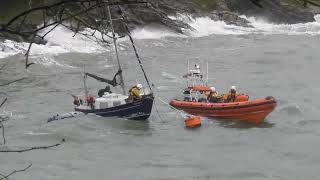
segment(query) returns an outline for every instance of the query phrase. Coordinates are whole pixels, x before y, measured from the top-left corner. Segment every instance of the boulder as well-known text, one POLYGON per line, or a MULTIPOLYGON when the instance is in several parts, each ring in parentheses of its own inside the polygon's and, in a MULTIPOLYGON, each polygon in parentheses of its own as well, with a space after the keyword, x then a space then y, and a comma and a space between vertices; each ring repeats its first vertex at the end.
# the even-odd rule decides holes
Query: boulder
POLYGON ((248 20, 243 18, 239 17, 239 14, 228 11, 213 11, 213 12, 209 14, 209 17, 214 20, 217 21, 224 21, 225 23, 229 25, 233 25, 245 27, 253 27, 248 20))

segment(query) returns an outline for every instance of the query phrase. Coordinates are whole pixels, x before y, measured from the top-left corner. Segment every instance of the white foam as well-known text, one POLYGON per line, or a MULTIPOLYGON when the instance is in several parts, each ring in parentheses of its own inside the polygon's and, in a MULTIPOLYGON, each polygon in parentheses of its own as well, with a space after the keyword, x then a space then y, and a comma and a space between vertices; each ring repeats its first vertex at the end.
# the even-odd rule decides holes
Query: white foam
POLYGON ((20 47, 19 43, 13 41, 7 40, 3 41, 5 42, 0 43, 0 59, 3 58, 14 55, 19 53, 23 53, 25 50, 21 48, 21 45, 20 47))
POLYGON ((228 25, 222 21, 214 21, 208 17, 190 18, 186 21, 189 25, 195 29, 195 31, 188 31, 189 34, 195 37, 201 37, 210 35, 214 34, 227 35, 253 34, 259 33, 268 34, 275 34, 298 35, 320 35, 320 15, 315 16, 316 21, 314 22, 293 24, 277 24, 267 23, 266 21, 252 17, 247 18, 245 15, 240 17, 247 19, 254 28, 247 27, 243 27, 232 25, 228 25))
MULTIPOLYGON (((74 35, 74 33, 67 29, 61 26, 58 26, 54 31, 54 32, 48 34, 45 38, 48 42, 46 46, 50 46, 55 47, 59 49, 58 53, 71 52, 75 52, 90 53, 99 52, 103 50, 103 48, 95 43, 94 41, 89 39, 83 35, 79 34, 74 35)), ((91 29, 87 29, 83 32, 89 32, 90 30, 91 29)), ((100 34, 97 36, 101 36, 100 34)))
POLYGON ((320 33, 320 15, 316 15, 315 18, 316 21, 312 22, 305 23, 291 24, 276 24, 268 23, 260 19, 255 18, 253 17, 245 18, 251 22, 251 25, 255 27, 253 32, 262 32, 265 34, 276 34, 297 35, 319 35, 320 33))
MULTIPOLYGON (((79 34, 74 36, 74 33, 67 29, 59 25, 55 30, 48 34, 44 39, 48 41, 46 45, 33 44, 30 53, 31 58, 35 58, 37 62, 46 65, 51 65, 53 64, 62 66, 63 65, 53 60, 55 56, 62 53, 74 52, 85 53, 99 53, 107 50, 106 48, 99 45, 92 40, 89 39, 83 35, 79 34), (49 56, 45 59, 44 56, 49 56), (51 56, 53 58, 47 58, 51 56)), ((5 42, 0 43, 0 58, 4 58, 10 56, 18 54, 25 54, 28 48, 29 44, 24 42, 19 43, 14 41, 8 40, 3 41, 5 42)), ((90 29, 87 29, 83 32, 89 32, 90 34, 90 29)), ((97 34, 97 38, 101 37, 101 34, 97 34)), ((45 33, 47 30, 43 30, 41 34, 45 33)))
POLYGON ((159 39, 165 37, 171 37, 180 36, 176 33, 172 32, 167 29, 163 28, 159 28, 146 26, 147 27, 139 28, 138 28, 132 31, 132 37, 136 39, 159 39))
MULTIPOLYGON (((190 25, 194 30, 185 30, 185 35, 193 37, 201 37, 208 36, 213 34, 222 35, 231 35, 254 34, 260 33, 265 34, 274 34, 297 35, 320 35, 320 15, 315 16, 316 21, 314 22, 293 24, 275 24, 269 23, 263 20, 252 17, 240 16, 243 18, 247 19, 253 27, 244 27, 226 24, 224 21, 214 21, 208 17, 204 17, 192 18, 191 16, 180 14, 176 16, 169 16, 170 19, 176 20, 180 20, 190 25)), ((185 37, 169 31, 163 28, 147 27, 145 28, 139 28, 134 31, 134 37, 140 39, 158 39, 170 36, 174 36, 185 37)))
POLYGON ((248 28, 232 25, 228 25, 223 21, 214 21, 208 17, 198 17, 200 18, 193 19, 192 18, 190 22, 188 22, 191 27, 195 29, 196 30, 191 31, 187 31, 187 33, 194 37, 200 37, 207 36, 212 34, 227 35, 234 35, 247 34, 251 32, 252 32, 253 28, 248 28))
MULTIPOLYGON (((255 34, 255 33, 272 34, 301 35, 320 35, 320 15, 315 16, 316 21, 314 22, 287 25, 289 24, 274 24, 268 23, 263 20, 251 17, 240 16, 249 20, 253 28, 242 27, 233 25, 228 25, 222 21, 215 21, 207 17, 203 17, 193 18, 190 16, 178 14, 177 16, 171 16, 168 18, 180 20, 190 25, 195 30, 184 30, 185 35, 181 35, 171 31, 163 27, 158 27, 150 25, 148 26, 135 29, 132 34, 135 39, 158 39, 166 37, 199 37, 208 36, 213 34, 228 35, 255 34)), ((94 40, 91 40, 80 34, 74 35, 74 33, 67 29, 61 26, 59 26, 44 38, 49 42, 45 45, 33 44, 30 54, 34 59, 38 58, 37 62, 42 64, 49 65, 55 64, 61 66, 66 66, 54 60, 56 55, 63 53, 75 52, 84 53, 100 53, 104 51, 108 51, 108 49, 102 45, 97 44, 94 40)), ((0 59, 17 54, 24 54, 28 48, 29 43, 20 43, 8 40, 6 40, 0 44, 0 59)), ((81 33, 91 33, 94 31, 90 29, 86 29, 81 33)), ((97 39, 101 39, 101 33, 96 32, 97 39)), ((128 37, 127 38, 119 39, 119 41, 127 41, 128 37)))

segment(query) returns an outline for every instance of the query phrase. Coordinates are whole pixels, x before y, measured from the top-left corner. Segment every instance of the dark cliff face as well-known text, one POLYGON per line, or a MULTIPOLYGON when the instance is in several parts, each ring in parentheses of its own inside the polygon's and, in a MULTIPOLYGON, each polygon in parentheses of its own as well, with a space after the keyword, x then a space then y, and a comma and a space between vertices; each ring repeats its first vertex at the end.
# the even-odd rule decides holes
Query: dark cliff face
MULTIPOLYGON (((295 0, 186 0, 148 0, 148 5, 132 5, 122 6, 125 14, 128 20, 128 25, 130 29, 150 24, 156 24, 165 26, 174 31, 182 34, 184 29, 192 28, 189 25, 181 21, 168 18, 168 15, 174 16, 179 13, 182 14, 187 14, 194 17, 207 16, 215 20, 220 20, 224 21, 228 24, 249 27, 250 25, 248 21, 238 16, 243 15, 259 17, 272 23, 285 23, 287 24, 302 23, 314 21, 313 12, 320 8, 311 7, 305 7, 300 3, 295 0)), ((29 4, 29 0, 13 0, 11 1, 1 2, 0 10, 0 24, 6 22, 17 14, 32 7, 36 7, 45 3, 51 3, 57 0, 32 0, 33 4, 29 4)), ((26 41, 28 38, 2 33, 0 31, 0 39, 12 39, 18 41, 26 41)), ((30 27, 32 28, 41 23, 41 19, 40 15, 33 15, 30 22, 30 27)), ((125 32, 124 27, 119 23, 115 23, 115 28, 117 32, 121 34, 125 32)), ((117 16, 117 10, 112 10, 113 16, 117 16)))
POLYGON ((314 14, 307 9, 302 6, 302 2, 300 5, 284 3, 279 0, 228 0, 227 3, 230 10, 234 12, 238 12, 239 14, 243 14, 249 16, 259 17, 264 19, 270 22, 270 23, 274 23, 278 24, 283 23, 287 24, 302 23, 314 21, 314 14))
POLYGON ((167 15, 176 15, 177 13, 193 15, 193 17, 202 16, 208 16, 214 20, 221 20, 227 22, 225 23, 241 26, 250 27, 250 23, 238 15, 243 15, 252 16, 261 18, 271 23, 280 24, 288 24, 303 23, 315 21, 314 15, 309 8, 303 7, 302 3, 292 3, 292 0, 191 0, 187 1, 183 0, 149 0, 150 4, 148 7, 134 6, 130 6, 126 7, 127 18, 128 16, 131 23, 131 27, 153 23, 164 25, 173 30, 180 33, 182 28, 186 29, 191 27, 183 22, 176 20, 169 19, 167 15))
POLYGON ((191 15, 195 17, 200 16, 208 16, 215 20, 222 20, 229 24, 244 26, 249 27, 249 23, 238 15, 244 15, 258 17, 263 19, 271 23, 280 24, 290 24, 310 22, 315 21, 313 13, 308 8, 304 8, 301 3, 291 3, 291 0, 285 0, 286 4, 283 0, 191 0, 187 1, 183 0, 150 0, 150 5, 145 7, 141 6, 129 6, 125 7, 127 16, 130 20, 132 29, 136 26, 148 24, 152 23, 161 24, 168 27, 174 31, 181 32, 181 28, 190 28, 188 25, 181 21, 169 19, 167 15, 175 15, 178 13, 191 15))

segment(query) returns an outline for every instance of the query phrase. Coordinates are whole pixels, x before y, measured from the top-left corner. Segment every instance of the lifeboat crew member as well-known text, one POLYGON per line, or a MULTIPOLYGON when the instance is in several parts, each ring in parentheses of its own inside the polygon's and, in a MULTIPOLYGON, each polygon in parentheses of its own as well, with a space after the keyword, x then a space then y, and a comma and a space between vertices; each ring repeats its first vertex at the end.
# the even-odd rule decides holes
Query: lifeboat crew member
POLYGON ((210 87, 210 92, 207 97, 208 102, 213 103, 217 103, 221 101, 221 97, 216 90, 215 87, 210 87))
POLYGON ((231 102, 235 102, 237 95, 236 91, 236 87, 235 86, 231 86, 230 91, 229 93, 224 96, 224 102, 228 102, 227 103, 231 102))
POLYGON ((129 99, 132 99, 134 101, 139 100, 143 97, 140 95, 140 91, 143 87, 142 84, 137 84, 136 86, 132 87, 129 91, 129 99))

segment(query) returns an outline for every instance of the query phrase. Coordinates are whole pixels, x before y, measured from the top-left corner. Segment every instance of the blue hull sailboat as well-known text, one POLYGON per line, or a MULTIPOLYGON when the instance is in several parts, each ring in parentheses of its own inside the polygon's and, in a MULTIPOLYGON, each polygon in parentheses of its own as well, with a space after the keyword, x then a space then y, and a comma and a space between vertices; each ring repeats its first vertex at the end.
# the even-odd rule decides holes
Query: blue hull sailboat
POLYGON ((80 105, 75 108, 75 111, 79 111, 85 113, 85 114, 92 113, 93 113, 100 116, 107 117, 112 117, 114 116, 128 119, 133 120, 144 120, 148 119, 151 113, 154 97, 151 95, 145 95, 147 96, 143 96, 141 100, 128 103, 126 103, 116 106, 106 108, 92 109, 91 107, 87 106, 80 105))
POLYGON ((76 96, 73 96, 75 100, 73 104, 76 104, 75 111, 87 114, 92 113, 100 116, 107 117, 118 117, 135 120, 144 120, 148 119, 151 113, 153 104, 154 98, 151 86, 143 67, 142 63, 138 54, 132 38, 130 34, 129 28, 127 27, 125 18, 122 12, 122 9, 118 5, 118 12, 120 12, 121 18, 125 27, 127 31, 127 34, 130 40, 137 59, 149 89, 144 89, 141 95, 140 99, 133 99, 128 95, 126 93, 124 82, 124 78, 122 74, 121 64, 119 58, 116 40, 117 40, 113 27, 111 15, 109 6, 106 13, 104 8, 102 12, 106 15, 108 13, 109 20, 107 21, 112 31, 114 46, 118 64, 118 71, 114 76, 113 80, 105 79, 93 74, 89 73, 84 74, 85 101, 83 104, 82 100, 76 96), (109 90, 99 92, 99 97, 96 98, 91 96, 88 96, 88 92, 86 86, 86 79, 88 76, 95 79, 109 84, 113 86, 121 86, 122 90, 122 93, 113 93, 109 90))

